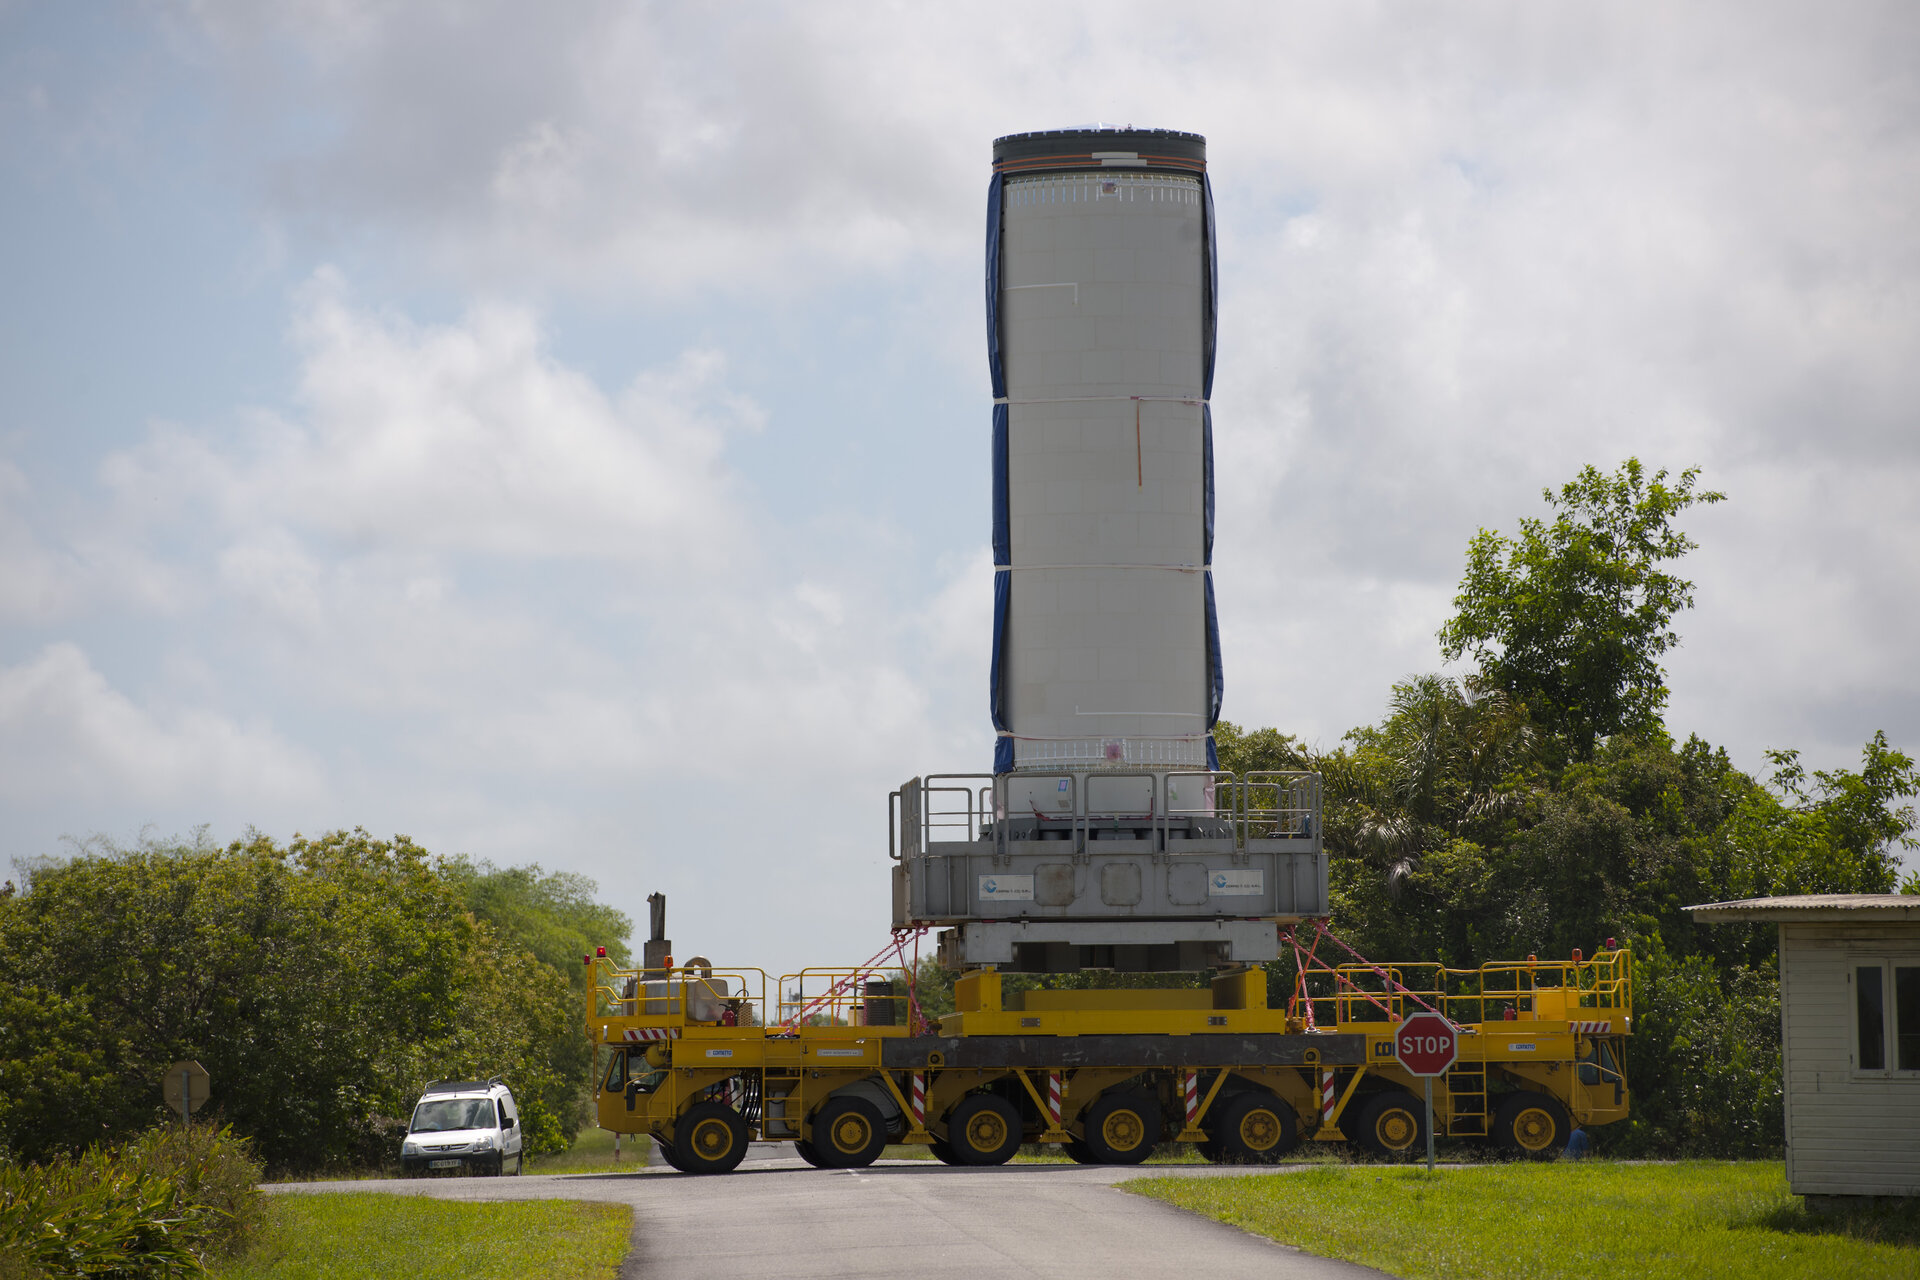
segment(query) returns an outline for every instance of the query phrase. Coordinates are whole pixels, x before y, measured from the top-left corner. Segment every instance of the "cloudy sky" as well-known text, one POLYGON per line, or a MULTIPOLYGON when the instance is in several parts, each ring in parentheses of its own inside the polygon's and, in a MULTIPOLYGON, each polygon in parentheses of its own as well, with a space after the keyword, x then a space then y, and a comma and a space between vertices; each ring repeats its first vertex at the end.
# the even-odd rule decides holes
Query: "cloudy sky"
POLYGON ((912 774, 987 768, 988 485, 980 232, 992 137, 1102 119, 1206 134, 1221 231, 1218 568, 1229 718, 1327 743, 1379 714, 1392 681, 1440 665, 1435 640, 1476 528, 1509 527, 1584 463, 1698 467, 1729 502, 1689 514, 1698 602, 1669 665, 1675 729, 1699 732, 1757 771, 1766 747, 1798 746, 1816 766, 1850 765, 1874 729, 1920 751, 1920 133, 1920 11, 1909 4, 1388 5, 364 4, 351 0, 93 6, 0 2, 0 863, 62 852, 64 838, 368 829, 483 858, 586 872, 640 921, 649 890, 668 891, 677 948, 778 969, 863 959, 887 933, 886 793, 912 774))

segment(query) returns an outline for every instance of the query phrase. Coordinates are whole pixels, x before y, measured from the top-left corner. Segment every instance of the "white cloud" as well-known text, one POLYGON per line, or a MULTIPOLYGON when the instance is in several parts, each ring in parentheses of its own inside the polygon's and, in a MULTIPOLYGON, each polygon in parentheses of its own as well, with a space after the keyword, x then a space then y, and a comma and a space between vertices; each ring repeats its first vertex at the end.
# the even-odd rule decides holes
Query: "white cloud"
POLYGON ((211 498, 234 526, 256 527, 282 521, 352 546, 495 554, 513 557, 585 556, 690 568, 709 567, 728 555, 741 517, 718 457, 728 432, 756 429, 763 415, 750 401, 723 389, 724 360, 711 351, 688 351, 671 367, 646 373, 615 399, 547 354, 537 322, 525 308, 479 305, 457 324, 429 326, 353 308, 339 273, 323 268, 301 293, 293 333, 304 360, 298 395, 302 416, 256 415, 240 448, 173 428, 158 430, 144 447, 108 458, 105 477, 129 508, 142 496, 162 495, 176 507, 211 498))
POLYGON ((318 798, 323 786, 315 760, 264 724, 246 724, 202 707, 164 708, 137 703, 110 685, 77 645, 56 642, 25 663, 0 667, 0 792, 10 805, 39 807, 57 804, 67 812, 126 812, 129 804, 177 809, 184 798, 193 797, 203 804, 280 806, 318 798))

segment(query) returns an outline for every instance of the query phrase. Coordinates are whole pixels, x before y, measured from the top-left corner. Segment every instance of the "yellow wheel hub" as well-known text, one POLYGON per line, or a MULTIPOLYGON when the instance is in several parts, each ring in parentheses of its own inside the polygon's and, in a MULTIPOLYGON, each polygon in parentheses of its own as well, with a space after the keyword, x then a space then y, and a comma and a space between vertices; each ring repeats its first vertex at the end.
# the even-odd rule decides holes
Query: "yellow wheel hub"
POLYGON ((1403 1109, 1395 1107, 1383 1112, 1376 1123, 1376 1134, 1381 1144, 1389 1150, 1402 1150, 1412 1145, 1418 1134, 1418 1124, 1415 1118, 1403 1109))
POLYGON ((1251 1151, 1262 1152, 1272 1149, 1281 1141, 1283 1128, 1279 1118, 1275 1113, 1264 1107, 1256 1107, 1243 1116, 1238 1127, 1238 1135, 1242 1144, 1251 1151))
POLYGON ((1145 1138, 1146 1124, 1136 1112, 1123 1108, 1114 1111, 1105 1118, 1101 1126, 1101 1136, 1106 1145, 1115 1152, 1130 1152, 1138 1148, 1145 1138))
POLYGON ((1517 1145, 1530 1152, 1538 1152, 1547 1149, 1554 1139, 1557 1127, 1553 1117, 1540 1107, 1529 1107, 1516 1114, 1513 1123, 1513 1132, 1517 1145))
POLYGON ((713 1160, 725 1155, 732 1146, 733 1136, 729 1128, 723 1121, 716 1119, 707 1119, 696 1125, 691 1136, 691 1144, 695 1152, 704 1159, 713 1160))
POLYGON ((993 1111, 981 1111, 970 1119, 965 1128, 965 1136, 969 1146, 978 1151, 995 1151, 1004 1143, 1007 1136, 1007 1129, 1003 1118, 993 1111))
POLYGON ((864 1117, 849 1113, 838 1118, 831 1127, 830 1140, 838 1151, 851 1155, 864 1151, 871 1139, 871 1131, 864 1117))

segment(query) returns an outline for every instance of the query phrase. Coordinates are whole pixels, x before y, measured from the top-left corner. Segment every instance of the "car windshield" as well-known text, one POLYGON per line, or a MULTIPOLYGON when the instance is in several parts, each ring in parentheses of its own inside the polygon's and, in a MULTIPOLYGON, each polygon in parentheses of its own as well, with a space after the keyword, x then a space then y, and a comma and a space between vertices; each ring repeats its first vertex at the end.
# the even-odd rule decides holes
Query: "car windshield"
POLYGON ((488 1098, 468 1098, 464 1099, 442 1099, 421 1102, 417 1107, 410 1126, 410 1132, 419 1133, 490 1127, 493 1119, 493 1106, 488 1098))

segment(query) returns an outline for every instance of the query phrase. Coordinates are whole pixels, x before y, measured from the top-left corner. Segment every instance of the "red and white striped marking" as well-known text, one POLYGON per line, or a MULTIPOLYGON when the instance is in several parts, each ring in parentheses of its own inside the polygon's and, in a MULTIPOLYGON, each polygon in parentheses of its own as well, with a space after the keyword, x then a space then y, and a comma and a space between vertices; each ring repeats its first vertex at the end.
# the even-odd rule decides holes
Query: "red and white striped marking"
POLYGON ((1578 1034, 1598 1034, 1605 1033, 1611 1030, 1611 1021, 1569 1021, 1569 1031, 1578 1034))
POLYGON ((680 1028, 629 1028, 624 1031, 624 1039, 629 1042, 661 1041, 680 1037, 680 1028))
POLYGON ((1057 1129, 1061 1127, 1063 1107, 1063 1084, 1061 1072, 1049 1072, 1048 1077, 1047 1103, 1051 1127, 1057 1129))
POLYGON ((1321 1074, 1321 1118, 1323 1124, 1331 1125, 1335 1107, 1335 1075, 1332 1071, 1322 1069, 1321 1074))
POLYGON ((1184 1091, 1186 1123, 1190 1127, 1197 1122, 1199 1107, 1198 1073, 1190 1070, 1184 1073, 1184 1091))
POLYGON ((926 1105, 926 1073, 913 1073, 910 1078, 910 1089, 909 1096, 914 1126, 918 1128, 924 1128, 926 1105))

